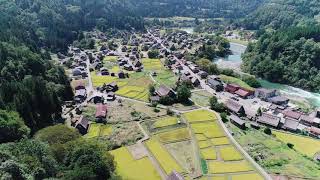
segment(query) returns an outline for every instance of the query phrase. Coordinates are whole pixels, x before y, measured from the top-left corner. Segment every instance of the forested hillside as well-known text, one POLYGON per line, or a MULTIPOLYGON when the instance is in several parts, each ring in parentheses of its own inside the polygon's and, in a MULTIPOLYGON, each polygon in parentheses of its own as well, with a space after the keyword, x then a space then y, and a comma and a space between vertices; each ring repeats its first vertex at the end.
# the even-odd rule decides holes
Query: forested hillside
POLYGON ((260 37, 259 42, 249 45, 245 54, 243 57, 243 70, 273 82, 278 82, 291 85, 316 92, 320 92, 320 26, 308 26, 304 27, 293 27, 273 32, 269 32, 260 37))
POLYGON ((258 8, 254 12, 249 14, 239 25, 244 26, 249 29, 271 28, 275 29, 284 28, 290 26, 300 26, 314 24, 319 20, 320 16, 320 0, 267 0, 258 8))
POLYGON ((135 0, 137 11, 141 16, 146 17, 169 17, 176 16, 210 18, 236 18, 243 17, 256 9, 264 0, 156 0, 158 1, 150 0, 135 0))

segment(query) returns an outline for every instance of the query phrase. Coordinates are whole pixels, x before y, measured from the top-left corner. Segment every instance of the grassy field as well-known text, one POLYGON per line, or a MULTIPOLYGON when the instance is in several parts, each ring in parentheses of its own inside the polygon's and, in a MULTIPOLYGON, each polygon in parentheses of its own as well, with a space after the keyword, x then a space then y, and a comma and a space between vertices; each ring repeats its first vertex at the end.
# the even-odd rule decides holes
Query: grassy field
POLYGON ((155 139, 151 139, 147 141, 146 144, 148 148, 158 161, 161 166, 165 172, 166 174, 170 174, 173 170, 175 170, 180 173, 184 171, 182 168, 161 144, 155 139))
POLYGON ((155 81, 160 85, 161 84, 163 84, 167 86, 172 88, 175 87, 176 83, 178 79, 178 77, 174 75, 172 71, 170 70, 162 70, 157 72, 157 76, 154 77, 155 81))
POLYGON ((209 166, 209 171, 211 174, 226 173, 244 172, 253 170, 251 166, 245 161, 237 162, 222 162, 215 161, 211 162, 208 162, 209 166))
POLYGON ((216 152, 214 148, 204 148, 206 149, 201 149, 200 152, 203 158, 204 159, 209 160, 213 160, 217 159, 217 157, 216 152))
POLYGON ((168 117, 161 118, 156 121, 153 125, 155 128, 160 128, 169 126, 176 125, 178 122, 178 118, 176 117, 170 116, 166 116, 168 117))
POLYGON ((160 60, 161 59, 153 59, 147 58, 143 58, 142 61, 143 67, 144 65, 144 70, 149 71, 153 71, 164 70, 164 67, 160 60))
POLYGON ((207 110, 194 110, 196 111, 192 111, 190 112, 184 113, 184 116, 189 123, 194 123, 204 121, 212 121, 217 119, 216 115, 213 113, 207 110))
POLYGON ((192 101, 199 105, 200 106, 206 107, 210 105, 209 102, 210 97, 212 97, 212 95, 208 92, 204 90, 202 90, 200 91, 192 92, 192 96, 191 97, 192 101))
POLYGON ((263 133, 263 130, 259 130, 249 129, 244 132, 237 127, 230 123, 229 122, 230 129, 234 134, 235 138, 239 143, 257 163, 261 165, 267 172, 275 174, 287 175, 312 178, 320 177, 320 165, 311 159, 305 156, 294 149, 290 149, 287 145, 275 137, 263 133))
POLYGON ((104 57, 103 61, 116 62, 117 62, 118 57, 116 56, 107 56, 105 57, 104 57))
POLYGON ((213 145, 217 146, 220 145, 225 145, 230 144, 230 143, 227 137, 222 137, 218 138, 214 138, 210 139, 213 145))
POLYGON ((195 123, 191 124, 191 127, 194 132, 194 133, 199 134, 204 134, 207 138, 211 138, 224 137, 225 135, 219 124, 215 122, 209 122, 205 123, 195 123))
POLYGON ((96 123, 91 123, 88 132, 85 136, 87 138, 93 138, 103 136, 109 136, 112 132, 112 127, 111 125, 107 125, 96 123))
POLYGON ((226 161, 231 161, 242 160, 243 158, 241 154, 232 146, 226 146, 224 147, 220 147, 220 154, 223 160, 226 161))
POLYGON ((143 158, 138 160, 134 160, 127 148, 123 147, 109 152, 114 156, 114 159, 116 163, 116 171, 123 179, 138 180, 144 179, 153 180, 160 180, 161 178, 156 170, 153 166, 150 160, 146 157, 143 158))
POLYGON ((181 129, 176 129, 161 133, 157 134, 157 136, 161 142, 165 143, 176 142, 180 141, 189 140, 191 138, 189 132, 187 128, 179 128, 181 129))
POLYGON ((246 174, 232 175, 232 180, 264 180, 264 178, 260 175, 256 173, 251 173, 253 174, 246 174))
POLYGON ((299 136, 282 132, 274 131, 273 132, 273 133, 276 137, 277 138, 285 143, 290 143, 294 145, 294 149, 295 149, 303 154, 304 154, 310 157, 313 157, 315 153, 319 152, 320 150, 320 141, 318 140, 306 137, 299 136))
POLYGON ((253 88, 243 81, 241 79, 229 76, 224 75, 220 75, 220 78, 225 82, 231 84, 231 83, 236 84, 240 86, 249 90, 254 90, 254 88, 253 88))

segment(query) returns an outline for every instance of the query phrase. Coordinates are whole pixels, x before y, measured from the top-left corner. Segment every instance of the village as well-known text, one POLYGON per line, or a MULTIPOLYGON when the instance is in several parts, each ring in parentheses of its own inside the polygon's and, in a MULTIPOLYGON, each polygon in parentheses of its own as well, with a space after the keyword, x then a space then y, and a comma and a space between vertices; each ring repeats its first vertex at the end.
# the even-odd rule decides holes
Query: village
MULTIPOLYGON (((219 114, 210 108, 209 99, 214 95, 227 110, 230 122, 241 130, 269 128, 273 130, 297 134, 316 138, 320 138, 320 110, 315 110, 309 113, 303 112, 288 99, 275 90, 262 88, 252 88, 226 75, 210 74, 193 62, 186 60, 185 55, 189 53, 195 53, 201 44, 211 40, 202 35, 194 35, 179 31, 166 33, 156 28, 150 28, 146 33, 136 32, 125 33, 116 37, 110 37, 99 31, 90 32, 86 34, 96 40, 95 49, 83 49, 71 45, 67 55, 58 54, 59 63, 63 65, 69 74, 74 92, 74 101, 66 103, 63 109, 67 125, 76 128, 84 137, 91 138, 107 137, 110 141, 115 142, 114 149, 110 151, 115 157, 119 173, 133 179, 140 179, 143 172, 148 179, 194 179, 214 177, 238 179, 270 179, 269 175, 251 158, 232 136, 234 132, 224 125, 219 114), (192 84, 190 102, 186 104, 176 101, 178 94, 177 89, 181 83, 192 84), (190 152, 180 152, 179 147, 184 147, 190 152), (148 173, 142 169, 149 164, 148 173), (123 171, 130 167, 132 171, 123 171), (151 85, 155 90, 150 90, 151 85)), ((315 159, 320 160, 320 156, 315 159)))

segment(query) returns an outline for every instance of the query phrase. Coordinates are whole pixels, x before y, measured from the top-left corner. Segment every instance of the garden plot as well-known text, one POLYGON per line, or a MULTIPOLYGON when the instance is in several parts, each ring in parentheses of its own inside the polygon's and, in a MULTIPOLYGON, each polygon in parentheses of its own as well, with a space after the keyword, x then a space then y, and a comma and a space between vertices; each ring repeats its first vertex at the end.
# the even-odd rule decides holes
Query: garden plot
POLYGON ((157 121, 153 124, 154 128, 161 128, 171 126, 178 124, 179 119, 177 117, 173 116, 168 116, 163 118, 157 119, 157 121))
POLYGON ((180 173, 183 173, 184 171, 182 168, 176 161, 162 145, 155 139, 151 139, 147 141, 146 144, 148 148, 159 163, 166 174, 169 174, 174 170, 180 173))
POLYGON ((163 143, 168 143, 177 142, 181 141, 190 140, 191 137, 190 136, 189 130, 186 128, 179 128, 181 129, 176 129, 165 132, 159 133, 157 135, 158 139, 163 143))
POLYGON ((243 158, 241 154, 232 146, 224 146, 219 148, 220 154, 220 155, 224 161, 233 161, 242 160, 243 158))
POLYGON ((127 148, 123 147, 109 152, 114 156, 114 159, 116 163, 116 171, 123 179, 138 180, 144 179, 153 180, 161 180, 161 178, 151 162, 148 157, 145 157, 136 161, 131 155, 127 148))
POLYGON ((194 110, 196 111, 192 111, 190 112, 184 113, 184 116, 189 123, 194 123, 206 121, 213 121, 217 119, 216 115, 213 113, 207 110, 194 110))
POLYGON ((113 146, 117 147, 135 144, 138 140, 142 139, 144 136, 136 122, 126 122, 128 123, 117 124, 113 125, 113 130, 108 139, 109 139, 109 141, 113 146))
POLYGON ((214 161, 210 161, 212 162, 208 162, 209 168, 209 173, 214 174, 234 173, 239 172, 245 172, 252 171, 253 169, 249 163, 245 161, 235 162, 226 162, 214 161))

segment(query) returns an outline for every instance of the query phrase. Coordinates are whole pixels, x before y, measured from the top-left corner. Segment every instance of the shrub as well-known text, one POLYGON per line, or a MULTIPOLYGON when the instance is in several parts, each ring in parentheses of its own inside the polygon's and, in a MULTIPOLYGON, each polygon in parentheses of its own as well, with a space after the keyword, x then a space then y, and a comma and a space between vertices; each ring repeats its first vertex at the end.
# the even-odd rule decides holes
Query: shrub
POLYGON ((293 149, 294 145, 295 144, 289 143, 287 143, 287 146, 291 149, 293 149))
POLYGON ((271 135, 272 133, 271 129, 267 127, 267 128, 264 129, 264 133, 268 135, 271 135))
POLYGON ((227 114, 224 112, 223 112, 219 115, 221 116, 221 120, 225 123, 228 122, 227 114))

